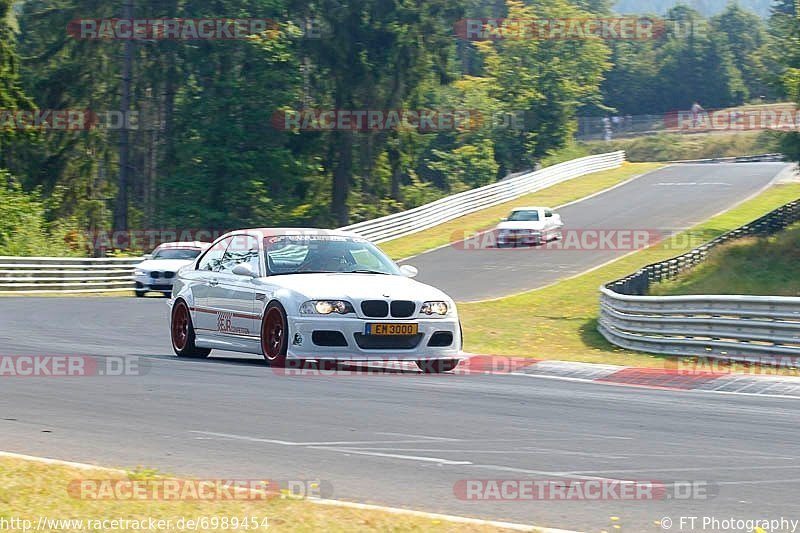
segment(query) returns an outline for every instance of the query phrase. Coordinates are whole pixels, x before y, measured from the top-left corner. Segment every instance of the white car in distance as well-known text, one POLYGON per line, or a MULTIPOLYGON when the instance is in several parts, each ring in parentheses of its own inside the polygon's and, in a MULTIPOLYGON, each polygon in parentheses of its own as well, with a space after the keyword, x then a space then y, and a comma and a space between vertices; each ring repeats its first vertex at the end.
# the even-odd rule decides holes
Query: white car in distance
POLYGON ((210 246, 209 242, 193 241, 189 242, 175 242, 163 243, 156 247, 151 254, 146 255, 144 261, 136 265, 134 271, 135 291, 136 297, 143 297, 149 291, 159 292, 167 296, 171 294, 175 275, 179 269, 192 263, 201 252, 210 246))
POLYGON ((274 367, 282 367, 290 360, 313 360, 326 362, 379 361, 413 361, 425 372, 442 372, 454 369, 461 358, 461 329, 454 301, 442 291, 411 279, 418 271, 410 265, 398 266, 373 244, 359 235, 345 231, 305 228, 264 228, 234 231, 222 236, 191 265, 178 271, 170 302, 170 330, 173 349, 180 357, 205 357, 214 349, 260 354, 274 367))
POLYGON ((560 215, 545 207, 521 207, 515 209, 497 225, 495 230, 498 247, 529 245, 538 245, 548 241, 561 238, 561 229, 563 225, 560 215))

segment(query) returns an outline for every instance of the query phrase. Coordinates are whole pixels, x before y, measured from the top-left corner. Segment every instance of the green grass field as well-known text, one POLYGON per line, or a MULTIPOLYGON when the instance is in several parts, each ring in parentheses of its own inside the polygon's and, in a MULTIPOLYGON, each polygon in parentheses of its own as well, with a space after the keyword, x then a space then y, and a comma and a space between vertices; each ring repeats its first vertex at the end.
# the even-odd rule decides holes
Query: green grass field
POLYGON ((459 309, 465 334, 465 348, 468 352, 639 366, 662 367, 663 357, 623 350, 608 343, 596 330, 599 300, 599 285, 624 276, 647 264, 672 257, 752 220, 800 196, 800 184, 791 183, 776 186, 726 212, 650 248, 631 254, 605 266, 544 288, 490 301, 460 304, 459 309))
MULTIPOLYGON (((333 532, 372 531, 410 532, 419 531, 450 532, 460 531, 475 532, 506 531, 495 527, 451 522, 439 519, 367 509, 358 509, 321 505, 298 499, 275 497, 264 499, 217 499, 209 501, 134 499, 82 499, 78 490, 67 492, 72 483, 94 479, 97 487, 101 480, 124 479, 156 479, 161 477, 145 470, 127 474, 116 471, 100 469, 85 470, 68 466, 52 465, 16 458, 0 457, 0 518, 9 521, 13 519, 32 520, 31 529, 36 528, 40 517, 52 519, 112 520, 116 519, 135 520, 172 520, 172 528, 168 531, 193 530, 187 526, 178 530, 178 521, 206 517, 209 525, 195 530, 202 531, 281 531, 304 532, 329 531, 333 532), (229 519, 226 528, 220 520, 237 518, 243 524, 247 518, 248 527, 233 528, 229 519), (210 527, 214 518, 218 520, 217 527, 210 527), (256 522, 249 521, 250 517, 257 518, 256 522), (263 527, 266 518, 268 527, 263 527)), ((68 532, 87 531, 75 525, 71 527, 62 523, 62 527, 44 527, 38 531, 68 532)), ((103 527, 95 531, 124 530, 123 528, 103 527)), ((23 529, 11 526, 11 531, 23 529)), ((142 531, 152 530, 146 527, 142 531)))
POLYGON ((795 224, 784 231, 770 237, 741 239, 721 246, 712 251, 706 262, 672 280, 663 282, 651 286, 651 294, 660 295, 699 294, 734 294, 800 296, 800 224, 795 224))
POLYGON ((659 168, 664 165, 656 163, 624 163, 621 168, 593 173, 573 179, 472 214, 461 217, 429 229, 383 243, 378 246, 393 259, 397 260, 412 256, 463 238, 464 234, 489 228, 496 224, 514 208, 531 205, 555 206, 574 201, 618 184, 633 177, 659 168))
POLYGON ((627 159, 631 161, 666 161, 754 155, 762 153, 779 152, 777 136, 771 132, 741 132, 739 133, 690 134, 661 134, 605 141, 590 141, 578 143, 579 147, 590 153, 603 153, 615 150, 625 150, 627 159))

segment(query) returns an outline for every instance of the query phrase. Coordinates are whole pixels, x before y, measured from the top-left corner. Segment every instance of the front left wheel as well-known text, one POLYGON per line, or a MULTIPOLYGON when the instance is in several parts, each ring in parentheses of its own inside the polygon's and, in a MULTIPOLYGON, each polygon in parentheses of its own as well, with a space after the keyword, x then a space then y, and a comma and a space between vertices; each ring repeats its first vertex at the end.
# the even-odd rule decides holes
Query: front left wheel
POLYGON ((173 349, 177 356, 191 358, 206 358, 212 350, 208 348, 200 348, 195 345, 195 334, 189 310, 187 305, 183 300, 179 300, 174 304, 171 316, 171 336, 173 349))

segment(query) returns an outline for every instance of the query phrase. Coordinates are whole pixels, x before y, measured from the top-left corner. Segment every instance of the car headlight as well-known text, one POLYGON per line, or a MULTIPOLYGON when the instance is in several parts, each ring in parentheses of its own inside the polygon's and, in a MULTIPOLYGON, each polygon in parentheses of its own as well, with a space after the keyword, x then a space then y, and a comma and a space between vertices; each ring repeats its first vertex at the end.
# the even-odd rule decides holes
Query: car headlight
POLYGON ((343 300, 312 300, 303 303, 300 307, 300 314, 315 314, 326 315, 334 313, 341 314, 355 313, 354 309, 351 303, 343 300))
POLYGON ((445 315, 448 313, 449 309, 447 302, 443 301, 427 301, 421 306, 420 313, 428 315, 445 315))
POLYGON ((148 275, 148 271, 141 269, 136 269, 135 268, 134 273, 136 276, 144 276, 148 275))

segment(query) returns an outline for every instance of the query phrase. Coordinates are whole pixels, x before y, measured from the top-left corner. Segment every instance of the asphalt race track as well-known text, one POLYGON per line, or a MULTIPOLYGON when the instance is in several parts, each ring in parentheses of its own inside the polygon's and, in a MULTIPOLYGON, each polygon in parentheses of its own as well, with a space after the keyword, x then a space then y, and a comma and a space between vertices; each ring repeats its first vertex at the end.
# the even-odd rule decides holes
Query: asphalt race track
MULTIPOLYGON (((781 163, 686 164, 674 165, 649 173, 622 186, 558 210, 564 223, 564 231, 584 232, 588 230, 636 230, 667 234, 691 227, 759 191, 788 165, 781 163)), ((568 249, 546 249, 541 247, 473 249, 460 245, 452 245, 410 258, 407 262, 419 268, 418 280, 438 286, 458 301, 470 301, 503 296, 542 286, 612 260, 630 252, 630 246, 619 249, 582 248, 574 245, 568 249)))
MULTIPOLYGON (((663 531, 654 522, 668 516, 677 524, 679 516, 713 516, 719 518, 799 518, 796 489, 800 480, 800 440, 796 439, 800 405, 793 399, 637 388, 509 375, 422 375, 415 372, 356 375, 286 376, 264 365, 260 357, 214 352, 209 360, 179 360, 171 355, 165 298, 0 298, 0 355, 86 355, 100 358, 123 357, 141 367, 140 375, 49 378, 0 377, 0 450, 112 466, 145 466, 176 475, 237 479, 324 480, 333 488, 333 498, 587 531, 611 530, 613 515, 625 531, 663 531), (469 479, 601 480, 649 480, 707 487, 712 496, 654 501, 465 501, 455 496, 454 485, 469 479)), ((661 228, 680 228, 696 223, 759 190, 784 166, 779 164, 673 166, 561 211, 568 227, 641 227, 642 220, 661 228), (658 186, 681 181, 697 185, 658 186)), ((429 282, 438 276, 437 261, 450 261, 450 277, 439 282, 460 300, 486 296, 481 283, 497 286, 500 293, 545 283, 539 271, 531 272, 529 257, 542 257, 523 250, 486 251, 492 256, 445 249, 413 259, 429 282), (500 260, 508 269, 481 274, 479 269, 500 260)), ((613 258, 581 252, 558 259, 565 270, 546 274, 553 279, 613 258)))
POLYGON ((789 399, 653 390, 505 375, 426 375, 408 373, 343 376, 281 376, 257 358, 217 357, 203 361, 179 360, 169 355, 163 299, 32 300, 4 299, 0 319, 16 328, 3 343, 5 353, 37 353, 36 329, 19 316, 21 308, 36 309, 37 323, 51 325, 40 352, 115 355, 152 354, 137 361, 146 369, 141 377, 3 378, 0 400, 0 450, 108 465, 156 467, 163 472, 213 478, 323 480, 331 484, 334 498, 591 531, 609 529, 611 516, 618 516, 625 531, 657 531, 654 521, 666 516, 778 517, 797 508, 795 488, 800 480, 800 443, 795 437, 800 404, 789 399), (713 499, 619 502, 463 501, 454 495, 455 484, 466 479, 599 479, 709 484, 713 499), (94 327, 82 327, 80 322, 91 316, 94 327), (125 325, 118 322, 123 309, 128 317, 125 325))

